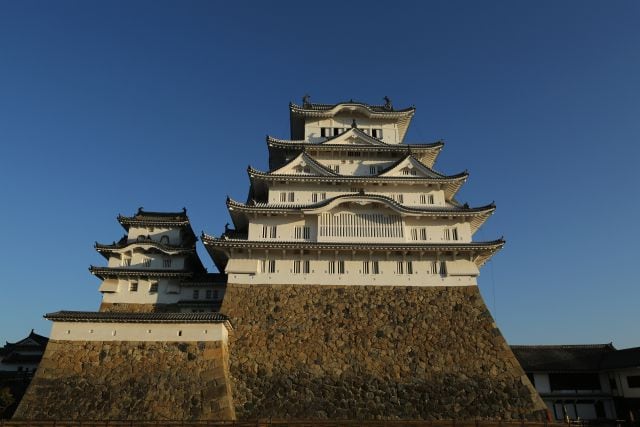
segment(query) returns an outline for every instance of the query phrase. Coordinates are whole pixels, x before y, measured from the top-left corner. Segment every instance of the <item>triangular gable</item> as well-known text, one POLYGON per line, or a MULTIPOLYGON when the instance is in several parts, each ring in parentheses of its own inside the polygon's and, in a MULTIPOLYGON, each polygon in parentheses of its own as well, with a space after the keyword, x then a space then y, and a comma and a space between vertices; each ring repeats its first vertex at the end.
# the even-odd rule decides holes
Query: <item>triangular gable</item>
POLYGON ((32 339, 28 337, 19 341, 14 344, 13 345, 17 347, 20 346, 24 347, 25 346, 40 346, 41 344, 32 339))
POLYGON ((383 146, 387 144, 369 135, 357 128, 352 128, 339 135, 328 139, 320 143, 323 145, 336 145, 359 146, 383 146))
POLYGON ((271 175, 298 175, 321 176, 335 176, 335 174, 303 152, 291 161, 280 168, 270 172, 271 175))
POLYGON ((437 173, 428 167, 411 155, 409 155, 379 175, 382 177, 405 177, 428 178, 439 178, 444 176, 437 173))

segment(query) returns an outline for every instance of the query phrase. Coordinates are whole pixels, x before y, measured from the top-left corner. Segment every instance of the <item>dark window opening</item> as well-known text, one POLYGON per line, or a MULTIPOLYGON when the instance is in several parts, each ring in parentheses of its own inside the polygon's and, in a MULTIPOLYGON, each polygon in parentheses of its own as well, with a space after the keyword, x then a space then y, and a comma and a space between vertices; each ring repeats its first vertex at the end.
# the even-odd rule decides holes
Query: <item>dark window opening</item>
POLYGON ((598 374, 594 373, 558 373, 549 375, 550 387, 552 391, 559 390, 600 390, 600 383, 598 374))
POLYGON ((640 376, 638 375, 634 375, 636 376, 627 376, 627 381, 629 389, 630 388, 640 388, 640 376))

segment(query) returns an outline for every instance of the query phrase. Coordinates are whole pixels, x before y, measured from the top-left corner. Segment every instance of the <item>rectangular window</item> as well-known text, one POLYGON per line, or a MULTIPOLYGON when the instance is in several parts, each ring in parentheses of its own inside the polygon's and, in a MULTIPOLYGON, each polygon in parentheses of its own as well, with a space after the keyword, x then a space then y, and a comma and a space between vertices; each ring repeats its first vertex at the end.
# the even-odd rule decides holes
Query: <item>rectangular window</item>
POLYGON ((408 168, 404 168, 403 170, 402 168, 402 174, 405 175, 409 175, 410 171, 408 168))
POLYGON ((277 234, 277 226, 269 226, 263 225, 262 228, 262 237, 266 239, 267 238, 276 238, 277 234))
POLYGON ((342 131, 342 128, 333 128, 333 134, 334 136, 338 136, 342 131))
POLYGON ((293 273, 296 274, 300 274, 301 272, 301 261, 299 260, 294 260, 293 263, 293 273))
POLYGON ((289 192, 288 195, 288 201, 290 202, 294 202, 295 199, 294 192, 289 192))
POLYGON ((340 171, 339 165, 331 165, 330 168, 332 169, 334 173, 338 174, 340 171))
POLYGON ((450 240, 450 230, 447 228, 446 227, 443 231, 443 240, 450 240))
POLYGON ((312 193, 312 203, 317 203, 318 201, 318 193, 312 193))
POLYGON ((430 204, 434 204, 434 196, 430 194, 428 195, 427 196, 427 203, 430 204))
POLYGON ((328 264, 328 273, 331 274, 336 274, 336 270, 335 261, 329 261, 328 264))
POLYGON ((375 175, 377 172, 377 167, 375 166, 371 166, 370 165, 369 170, 370 175, 375 175))
POLYGON ((631 375, 633 376, 628 376, 626 377, 628 386, 630 388, 640 388, 640 376, 638 375, 631 375))
POLYGON ((403 203, 404 201, 403 194, 397 194, 392 198, 398 203, 403 203))
POLYGON ((324 128, 324 127, 320 129, 321 133, 321 137, 325 137, 329 136, 327 134, 327 128, 324 128))
POLYGON ((275 273, 276 271, 275 264, 275 260, 268 260, 267 263, 267 269, 268 273, 275 273))
POLYGON ((341 261, 343 260, 339 261, 338 262, 338 274, 345 274, 345 261, 341 261))
POLYGON ((459 241, 458 232, 457 228, 453 228, 452 231, 452 240, 457 241, 458 239, 459 241))
POLYGON ((396 274, 404 274, 404 266, 402 261, 397 261, 396 264, 396 274))
POLYGON ((297 239, 303 239, 307 240, 310 239, 310 227, 306 226, 296 226, 294 229, 294 238, 297 239))
POLYGON ((212 291, 211 289, 207 289, 205 292, 205 298, 208 299, 212 299, 212 291))
POLYGON ((371 129, 371 135, 375 138, 381 139, 382 137, 382 129, 371 129))
POLYGON ((445 261, 441 261, 440 264, 439 272, 441 276, 446 276, 447 272, 446 267, 446 263, 445 261))
POLYGON ((379 263, 379 261, 372 261, 372 273, 375 274, 380 274, 379 263))
POLYGON ((172 263, 172 259, 163 259, 163 267, 166 268, 170 268, 172 263))
POLYGON ((195 300, 199 299, 199 291, 200 290, 196 289, 194 290, 193 291, 193 299, 195 300))
POLYGON ((426 241, 427 240, 427 236, 426 227, 425 229, 424 227, 420 229, 420 240, 422 240, 426 241))
POLYGON ((131 282, 129 286, 129 291, 132 292, 137 292, 138 290, 138 283, 136 282, 131 282))
POLYGON ((370 274, 369 263, 368 261, 363 261, 362 270, 362 274, 370 274))
POLYGON ((412 228, 414 229, 411 229, 411 240, 418 240, 418 230, 416 228, 412 228))
POLYGON ((286 202, 287 198, 287 193, 285 192, 280 192, 279 195, 279 201, 282 202, 286 202))
POLYGON ((121 266, 125 267, 129 267, 131 264, 131 258, 123 258, 121 261, 121 266))
POLYGON ((158 291, 158 283, 151 283, 149 287, 149 293, 157 293, 158 291))
POLYGON ((406 264, 406 273, 409 274, 413 274, 413 268, 412 261, 407 261, 406 264))
POLYGON ((151 265, 151 259, 149 258, 144 258, 142 262, 144 267, 149 268, 151 265))
POLYGON ((303 263, 303 274, 309 274, 310 272, 310 261, 308 260, 304 260, 303 263))
POLYGON ((432 261, 431 264, 430 269, 430 273, 433 274, 437 274, 438 272, 438 264, 436 261, 432 261))

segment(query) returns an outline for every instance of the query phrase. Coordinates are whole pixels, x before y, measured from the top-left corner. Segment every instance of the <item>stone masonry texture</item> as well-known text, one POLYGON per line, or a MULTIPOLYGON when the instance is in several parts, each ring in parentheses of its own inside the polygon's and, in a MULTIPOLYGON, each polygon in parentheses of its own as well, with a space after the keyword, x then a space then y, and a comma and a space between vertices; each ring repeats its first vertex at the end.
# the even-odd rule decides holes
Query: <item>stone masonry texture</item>
POLYGON ((230 368, 235 409, 238 419, 274 418, 280 419, 540 419, 544 414, 545 406, 510 350, 485 305, 477 287, 284 286, 228 284, 221 311, 230 317, 234 330, 230 339, 230 368))
POLYGON ((16 412, 13 419, 50 420, 146 420, 229 420, 235 418, 228 380, 228 357, 226 344, 222 342, 144 342, 56 341, 50 340, 35 376, 16 412))

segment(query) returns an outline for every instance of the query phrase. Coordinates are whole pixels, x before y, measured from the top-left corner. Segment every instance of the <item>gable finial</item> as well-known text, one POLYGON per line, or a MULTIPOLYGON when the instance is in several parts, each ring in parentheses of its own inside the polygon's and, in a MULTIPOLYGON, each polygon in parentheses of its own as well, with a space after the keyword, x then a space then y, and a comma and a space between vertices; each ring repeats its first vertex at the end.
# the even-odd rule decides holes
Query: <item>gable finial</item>
POLYGON ((357 124, 355 119, 352 120, 351 128, 358 128, 357 124))
POLYGON ((143 210, 143 207, 142 206, 138 208, 137 214, 141 214, 143 210))
POLYGON ((309 94, 305 94, 302 98, 302 103, 305 108, 309 107, 311 103, 310 100, 310 96, 309 94))
POLYGON ((391 100, 388 96, 384 96, 384 102, 385 100, 384 109, 387 110, 392 111, 393 109, 392 101, 391 100))

